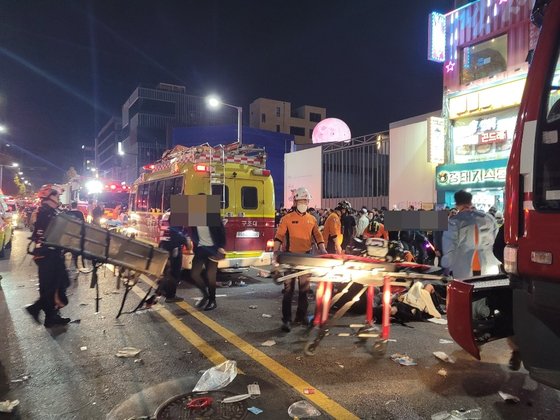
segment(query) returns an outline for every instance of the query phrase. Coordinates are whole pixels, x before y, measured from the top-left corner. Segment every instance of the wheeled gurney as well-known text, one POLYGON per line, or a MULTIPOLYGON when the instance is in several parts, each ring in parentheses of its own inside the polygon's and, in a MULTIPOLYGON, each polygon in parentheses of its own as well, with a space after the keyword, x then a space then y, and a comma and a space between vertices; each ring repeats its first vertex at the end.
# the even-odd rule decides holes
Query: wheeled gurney
POLYGON ((311 281, 318 283, 316 294, 316 304, 310 337, 305 346, 304 351, 306 355, 314 355, 321 341, 340 318, 366 293, 367 306, 365 324, 351 324, 350 328, 356 330, 353 334, 347 333, 337 334, 341 336, 354 336, 362 340, 374 337, 373 353, 379 355, 384 354, 390 331, 391 288, 409 288, 414 280, 427 280, 446 283, 449 279, 445 276, 430 273, 434 267, 411 263, 392 263, 368 257, 359 257, 348 255, 330 255, 312 256, 305 254, 282 253, 277 256, 278 267, 275 276, 275 282, 280 283, 298 277, 308 275, 311 281), (382 288, 382 297, 383 307, 380 333, 374 325, 373 312, 374 290, 376 286, 382 288), (328 318, 334 305, 343 298, 349 299, 328 318), (345 284, 343 288, 333 296, 333 283, 345 284), (361 285, 352 297, 346 296, 351 291, 351 285, 361 285))

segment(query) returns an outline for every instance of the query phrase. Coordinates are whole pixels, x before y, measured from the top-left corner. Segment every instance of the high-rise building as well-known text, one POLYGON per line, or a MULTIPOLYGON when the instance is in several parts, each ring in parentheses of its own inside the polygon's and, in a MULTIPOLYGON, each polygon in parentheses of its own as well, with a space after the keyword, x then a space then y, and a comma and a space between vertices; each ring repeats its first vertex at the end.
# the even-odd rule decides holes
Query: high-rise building
POLYGON ((105 125, 100 130, 95 140, 95 165, 101 177, 119 181, 123 176, 121 163, 121 158, 118 154, 118 144, 121 140, 121 119, 118 117, 111 117, 105 125))
POLYGON ((263 98, 258 98, 250 104, 250 127, 271 131, 293 135, 295 139, 295 144, 308 144, 312 143, 312 136, 313 128, 322 120, 326 117, 326 109, 321 107, 306 105, 293 109, 291 103, 289 102, 263 98))
POLYGON ((171 130, 175 127, 185 127, 203 125, 230 124, 236 122, 237 114, 224 109, 219 112, 208 110, 204 98, 187 94, 184 86, 160 83, 155 87, 138 86, 122 106, 122 144, 119 150, 122 156, 122 162, 120 166, 124 169, 126 182, 132 183, 139 174, 142 167, 157 160, 170 145, 171 130))

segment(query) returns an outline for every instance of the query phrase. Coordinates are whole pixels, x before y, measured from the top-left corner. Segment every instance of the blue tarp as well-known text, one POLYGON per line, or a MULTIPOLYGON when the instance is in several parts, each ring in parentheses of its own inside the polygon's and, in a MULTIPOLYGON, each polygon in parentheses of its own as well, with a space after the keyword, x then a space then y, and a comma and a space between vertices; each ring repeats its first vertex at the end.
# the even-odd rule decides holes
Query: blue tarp
MULTIPOLYGON (((243 136, 242 141, 246 144, 254 144, 265 149, 267 153, 267 168, 271 170, 274 181, 276 207, 278 207, 283 203, 284 193, 284 154, 290 152, 291 142, 295 139, 292 135, 251 128, 247 127, 243 127, 243 136)), ((201 126, 178 128, 174 128, 172 134, 172 146, 179 145, 190 146, 194 146, 207 143, 213 146, 221 144, 229 144, 237 141, 237 125, 227 125, 225 126, 201 126)))

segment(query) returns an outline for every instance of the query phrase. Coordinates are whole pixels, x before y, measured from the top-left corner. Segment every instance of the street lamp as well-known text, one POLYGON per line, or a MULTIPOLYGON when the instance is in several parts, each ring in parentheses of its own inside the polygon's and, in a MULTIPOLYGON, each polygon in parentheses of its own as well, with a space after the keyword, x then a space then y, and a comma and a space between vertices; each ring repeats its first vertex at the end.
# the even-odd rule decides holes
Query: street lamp
POLYGON ((0 134, 3 134, 8 132, 8 129, 6 125, 2 124, 0 124, 0 134))
POLYGON ((208 105, 212 109, 218 109, 221 105, 236 109, 238 114, 238 143, 242 145, 242 107, 229 104, 222 102, 217 96, 211 95, 213 96, 208 96, 206 100, 208 105))
POLYGON ((3 194, 3 171, 4 167, 18 168, 19 166, 19 164, 14 162, 10 165, 6 165, 0 164, 0 191, 1 189, 3 194))

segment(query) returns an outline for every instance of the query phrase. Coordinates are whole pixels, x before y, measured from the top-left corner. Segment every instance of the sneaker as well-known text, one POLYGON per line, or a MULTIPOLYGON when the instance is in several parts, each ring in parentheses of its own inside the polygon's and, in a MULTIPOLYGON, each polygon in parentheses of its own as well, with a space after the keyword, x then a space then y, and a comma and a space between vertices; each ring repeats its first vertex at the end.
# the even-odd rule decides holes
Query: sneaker
POLYGON ((70 318, 65 318, 58 315, 54 316, 45 319, 44 327, 48 328, 65 325, 69 323, 70 322, 70 318))
POLYGON ((165 299, 165 302, 168 303, 175 303, 184 301, 184 299, 180 297, 176 296, 172 297, 169 297, 165 299))
POLYGON ((205 307, 208 303, 209 299, 206 295, 205 297, 203 297, 197 302, 195 306, 200 309, 205 307))
POLYGON ((283 322, 281 328, 282 331, 285 332, 290 332, 291 330, 290 322, 283 322))
POLYGON ((204 311, 209 311, 217 308, 217 305, 215 300, 210 300, 206 306, 204 307, 204 311))
POLYGON ((229 281, 224 281, 220 282, 220 284, 222 288, 226 288, 231 287, 233 283, 232 280, 227 280, 229 281))
POLYGON ((39 306, 34 304, 33 304, 25 307, 26 311, 32 316, 35 321, 35 322, 40 323, 39 316, 41 310, 39 306))
POLYGON ((515 350, 513 351, 512 352, 511 357, 509 363, 509 369, 514 371, 518 371, 520 369, 521 365, 521 359, 520 352, 515 350))

